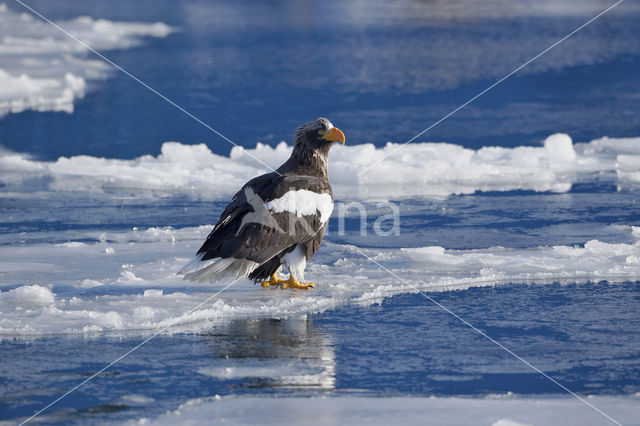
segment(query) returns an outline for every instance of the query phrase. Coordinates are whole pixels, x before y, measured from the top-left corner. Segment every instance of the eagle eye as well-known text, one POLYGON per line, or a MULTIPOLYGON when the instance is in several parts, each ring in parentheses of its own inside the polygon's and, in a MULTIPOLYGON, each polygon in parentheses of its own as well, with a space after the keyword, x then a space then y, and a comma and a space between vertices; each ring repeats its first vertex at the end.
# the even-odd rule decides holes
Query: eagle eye
POLYGON ((325 131, 324 129, 320 129, 318 132, 318 133, 321 137, 325 132, 325 131))

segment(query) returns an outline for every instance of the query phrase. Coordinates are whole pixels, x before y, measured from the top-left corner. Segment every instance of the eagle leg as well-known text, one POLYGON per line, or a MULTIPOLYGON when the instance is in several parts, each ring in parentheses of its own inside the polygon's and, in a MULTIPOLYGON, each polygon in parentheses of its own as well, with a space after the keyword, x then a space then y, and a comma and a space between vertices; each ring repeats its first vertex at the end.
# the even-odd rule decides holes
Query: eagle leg
POLYGON ((261 286, 265 288, 272 286, 276 287, 281 285, 283 286, 288 283, 288 280, 284 280, 279 277, 277 271, 271 275, 269 281, 262 281, 261 286))
POLYGON ((290 278, 282 284, 282 288, 284 289, 288 288, 293 289, 297 289, 308 290, 316 286, 313 282, 305 283, 301 283, 295 279, 295 277, 291 274, 290 273, 290 278))

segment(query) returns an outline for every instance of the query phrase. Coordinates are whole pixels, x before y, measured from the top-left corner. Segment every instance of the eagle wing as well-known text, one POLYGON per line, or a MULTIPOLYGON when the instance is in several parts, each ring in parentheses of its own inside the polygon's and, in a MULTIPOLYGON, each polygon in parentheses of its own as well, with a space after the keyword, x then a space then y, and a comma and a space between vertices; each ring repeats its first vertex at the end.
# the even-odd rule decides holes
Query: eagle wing
POLYGON ((303 244, 315 252, 321 241, 333 206, 333 197, 330 185, 325 179, 313 176, 283 175, 274 172, 257 177, 248 182, 233 198, 232 202, 225 208, 219 220, 198 252, 202 260, 221 258, 245 259, 261 264, 267 261, 283 251, 297 244, 303 244))

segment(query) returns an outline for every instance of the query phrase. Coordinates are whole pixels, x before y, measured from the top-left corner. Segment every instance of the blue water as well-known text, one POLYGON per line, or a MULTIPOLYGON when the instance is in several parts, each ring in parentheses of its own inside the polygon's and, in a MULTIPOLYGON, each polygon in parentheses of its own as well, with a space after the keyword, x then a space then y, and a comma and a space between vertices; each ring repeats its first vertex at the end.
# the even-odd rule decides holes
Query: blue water
MULTIPOLYGON (((353 394, 368 396, 483 396, 488 394, 557 395, 564 391, 420 295, 399 295, 376 306, 341 308, 308 318, 243 320, 212 328, 206 333, 158 336, 57 404, 48 422, 87 422, 158 416, 191 398, 219 395, 338 395, 353 394), (316 386, 284 386, 271 376, 235 377, 210 377, 198 371, 209 367, 273 364, 284 370, 294 359, 316 360, 330 351, 335 363, 335 387, 329 390, 316 386), (153 398, 153 403, 137 404, 121 400, 131 393, 153 398)), ((526 285, 453 291, 431 296, 573 391, 580 394, 629 395, 640 391, 640 334, 640 291, 637 282, 612 285, 605 282, 576 285, 526 285)), ((3 358, 1 410, 5 419, 29 415, 136 345, 143 337, 109 334, 100 338, 54 337, 0 342, 3 358)))
MULTIPOLYGON (((336 2, 302 5, 297 2, 208 2, 204 1, 110 2, 107 6, 98 1, 63 4, 41 0, 28 3, 50 19, 67 19, 82 15, 118 20, 163 21, 181 30, 165 39, 152 40, 143 48, 106 53, 109 58, 240 145, 252 148, 258 141, 274 144, 282 140, 291 141, 294 129, 301 123, 324 114, 343 129, 350 143, 371 142, 379 146, 407 140, 586 21, 609 4, 575 16, 517 16, 506 19, 474 19, 475 9, 471 6, 448 19, 429 16, 437 6, 408 1, 368 8, 336 2)), ((551 133, 566 132, 580 142, 604 136, 637 136, 640 132, 636 87, 640 87, 637 12, 625 13, 626 4, 604 17, 437 127, 418 140, 445 141, 469 147, 535 145, 551 133), (555 67, 564 58, 576 66, 555 67)), ((113 77, 76 104, 75 114, 30 112, 3 117, 1 143, 12 150, 29 152, 45 159, 81 154, 129 159, 145 154, 158 154, 163 141, 174 140, 189 144, 204 142, 216 153, 227 154, 232 146, 117 71, 113 77)))
MULTIPOLYGON (((346 133, 349 143, 405 141, 599 12, 540 16, 521 13, 474 19, 474 6, 446 18, 432 12, 437 3, 407 2, 366 8, 335 1, 303 5, 291 2, 119 1, 54 2, 34 0, 28 4, 56 21, 86 15, 114 20, 162 21, 181 30, 164 39, 153 39, 134 49, 110 52, 107 56, 242 146, 290 140, 296 125, 324 114, 346 133)), ((563 395, 564 391, 419 295, 397 295, 372 306, 348 306, 302 318, 260 318, 226 323, 201 333, 162 334, 57 404, 46 417, 49 423, 86 423, 155 417, 194 397, 217 395, 267 395, 480 396, 510 392, 525 395, 563 395), (318 360, 325 353, 332 353, 334 387, 283 385, 269 375, 223 378, 200 373, 203 368, 273 362, 277 370, 299 359, 318 360), (121 398, 134 393, 153 399, 153 403, 133 403, 121 398)), ((537 145, 552 132, 567 132, 578 142, 605 136, 640 136, 640 61, 638 11, 624 4, 551 53, 424 135, 420 141, 445 141, 469 147, 537 145), (575 65, 557 66, 557 62, 575 56, 575 65)), ((571 389, 579 394, 630 395, 640 391, 640 281, 612 284, 605 281, 546 285, 509 284, 429 295, 571 389)), ((564 195, 518 191, 452 196, 442 200, 410 199, 398 203, 402 209, 401 236, 361 236, 356 220, 347 220, 347 234, 338 236, 336 219, 330 220, 329 242, 381 248, 440 246, 450 249, 583 245, 586 241, 631 242, 611 225, 640 225, 639 191, 618 191, 612 178, 575 186, 564 195)), ((109 80, 95 84, 71 113, 30 111, 0 117, 1 145, 46 160, 81 154, 119 159, 158 154, 162 142, 206 143, 213 152, 227 155, 231 146, 124 75, 115 72, 109 80)), ((158 200, 52 193, 32 198, 4 196, 0 205, 0 246, 64 243, 75 233, 166 226, 181 228, 214 222, 226 203, 200 201, 178 196, 158 200)), ((107 333, 103 335, 1 339, 0 343, 0 420, 28 416, 142 341, 145 334, 107 333)), ((370 216, 368 230, 377 217, 370 216)))
MULTIPOLYGON (((467 396, 513 393, 520 395, 562 396, 563 390, 457 320, 420 294, 393 296, 374 306, 348 306, 309 316, 282 319, 260 318, 234 321, 197 333, 161 334, 55 405, 46 418, 47 423, 79 423, 113 421, 158 416, 192 398, 220 395, 260 395, 467 396), (329 375, 335 382, 329 387, 282 384, 272 371, 259 371, 265 362, 280 375, 300 359, 313 364, 328 354, 334 369, 329 375), (203 368, 240 368, 244 366, 259 368, 247 377, 210 376, 201 372, 203 368), (125 399, 132 394, 152 398, 152 402, 138 402, 125 399)), ((546 285, 503 283, 499 286, 428 294, 433 298, 578 394, 630 395, 640 391, 640 314, 640 282, 611 284, 605 281, 546 285)), ((347 222, 345 235, 338 235, 336 219, 331 220, 328 240, 367 247, 422 246, 438 243, 448 248, 477 248, 490 246, 529 247, 540 245, 574 245, 597 237, 600 241, 626 242, 608 223, 640 223, 632 207, 638 200, 638 193, 600 192, 594 187, 592 192, 549 194, 515 192, 453 197, 431 202, 405 201, 403 208, 414 213, 403 216, 401 236, 393 237, 360 236, 359 223, 347 222)), ((1 341, 0 410, 4 419, 28 416, 144 340, 148 334, 113 332, 82 337, 70 335, 5 339, 1 341)), ((75 199, 73 209, 44 200, 25 213, 23 224, 5 225, 4 244, 63 243, 73 231, 122 229, 132 226, 195 226, 220 213, 223 205, 182 200, 107 206, 75 199), (51 224, 44 219, 45 204, 63 216, 51 224)), ((121 289, 108 285, 69 294, 64 284, 55 284, 53 289, 59 297, 123 294, 121 289)), ((322 251, 313 259, 322 263, 326 256, 322 251)))

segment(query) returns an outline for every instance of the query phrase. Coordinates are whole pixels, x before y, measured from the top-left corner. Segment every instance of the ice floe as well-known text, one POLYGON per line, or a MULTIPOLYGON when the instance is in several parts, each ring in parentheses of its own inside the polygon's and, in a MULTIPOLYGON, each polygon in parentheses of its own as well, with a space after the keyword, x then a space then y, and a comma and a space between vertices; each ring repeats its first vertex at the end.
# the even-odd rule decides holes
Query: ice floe
MULTIPOLYGON (((0 116, 10 113, 17 113, 25 110, 73 112, 74 101, 84 96, 88 81, 105 79, 113 72, 113 68, 101 60, 90 56, 86 48, 51 25, 28 13, 0 4, 0 116)), ((172 28, 163 23, 117 22, 84 16, 56 23, 69 33, 98 51, 130 48, 140 44, 143 37, 165 37, 172 32, 172 28)))
MULTIPOLYGON (((177 409, 155 419, 142 419, 137 423, 157 425, 172 425, 178 423, 185 425, 194 425, 212 421, 232 425, 246 424, 283 425, 306 424, 325 425, 359 424, 376 425, 414 425, 425 424, 426 419, 438 425, 489 425, 493 426, 560 425, 597 425, 613 423, 603 415, 576 398, 523 398, 506 395, 478 398, 442 397, 389 397, 375 398, 353 397, 315 397, 311 398, 291 397, 223 397, 199 398, 183 404, 177 409)), ((636 424, 637 399, 632 397, 618 397, 596 396, 587 400, 622 424, 636 424)))
MULTIPOLYGON (((9 245, 0 247, 0 336, 34 336, 46 334, 138 331, 142 330, 199 331, 217 323, 246 318, 283 318, 317 312, 349 304, 370 305, 396 294, 468 289, 472 287, 536 283, 573 282, 582 283, 605 280, 613 283, 640 280, 640 231, 632 226, 624 228, 632 243, 610 243, 594 240, 578 246, 560 246, 525 248, 492 248, 472 250, 447 250, 438 246, 397 249, 371 249, 326 242, 308 269, 306 277, 318 283, 317 289, 309 292, 298 292, 264 289, 247 281, 240 281, 215 297, 225 284, 215 285, 187 282, 174 274, 191 258, 211 227, 204 226, 195 228, 152 228, 140 231, 69 233, 86 243, 9 245)), ((219 371, 210 371, 206 374, 227 374, 219 371)))
MULTIPOLYGON (((466 194, 478 191, 501 191, 522 190, 568 192, 576 182, 608 180, 622 189, 640 185, 640 138, 613 139, 603 138, 586 143, 574 143, 567 134, 555 134, 548 137, 542 146, 498 147, 485 147, 475 150, 448 143, 414 143, 403 146, 391 143, 381 148, 368 144, 334 147, 330 154, 330 175, 336 199, 397 199, 409 197, 441 197, 453 194, 466 194)), ((20 153, 0 152, 0 181, 4 193, 29 193, 39 191, 53 191, 99 193, 130 193, 140 196, 186 195, 205 200, 226 199, 238 190, 250 178, 270 170, 259 162, 256 158, 275 168, 288 158, 292 147, 283 142, 274 147, 259 143, 254 149, 233 148, 228 156, 214 154, 205 144, 187 145, 176 142, 165 142, 158 156, 145 155, 131 160, 112 159, 87 156, 61 157, 54 162, 38 161, 20 153)))

